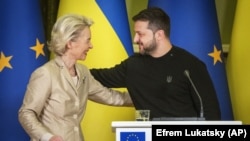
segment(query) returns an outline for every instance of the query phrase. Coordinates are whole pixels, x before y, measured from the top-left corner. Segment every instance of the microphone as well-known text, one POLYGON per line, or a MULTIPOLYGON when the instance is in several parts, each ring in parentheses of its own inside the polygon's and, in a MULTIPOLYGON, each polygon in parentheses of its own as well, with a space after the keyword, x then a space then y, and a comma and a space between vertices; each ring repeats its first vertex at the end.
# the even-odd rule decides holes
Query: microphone
POLYGON ((185 70, 184 73, 186 77, 187 77, 191 84, 199 100, 200 104, 200 118, 205 119, 204 116, 203 104, 202 99, 198 91, 191 78, 188 70, 185 70))
POLYGON ((191 78, 188 70, 185 70, 184 73, 185 76, 187 77, 191 84, 195 92, 198 97, 200 104, 200 117, 161 117, 153 118, 152 121, 205 121, 205 118, 203 113, 204 113, 203 109, 203 105, 201 97, 193 82, 191 78))

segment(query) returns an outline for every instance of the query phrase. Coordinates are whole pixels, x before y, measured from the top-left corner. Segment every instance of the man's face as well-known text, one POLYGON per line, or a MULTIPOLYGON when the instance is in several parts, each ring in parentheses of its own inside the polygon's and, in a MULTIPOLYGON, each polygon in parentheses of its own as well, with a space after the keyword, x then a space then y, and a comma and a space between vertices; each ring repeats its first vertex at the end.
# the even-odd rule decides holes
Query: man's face
POLYGON ((138 44, 139 49, 139 53, 143 54, 147 54, 151 55, 149 54, 154 51, 156 48, 156 42, 153 31, 149 29, 148 28, 148 21, 136 21, 134 27, 135 34, 134 38, 134 42, 137 44, 138 44))

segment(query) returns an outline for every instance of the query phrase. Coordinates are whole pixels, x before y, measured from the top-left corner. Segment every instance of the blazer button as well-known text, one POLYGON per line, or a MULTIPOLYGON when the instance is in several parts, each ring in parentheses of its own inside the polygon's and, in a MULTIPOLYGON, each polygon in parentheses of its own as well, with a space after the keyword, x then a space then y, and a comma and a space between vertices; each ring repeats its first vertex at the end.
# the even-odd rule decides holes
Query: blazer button
POLYGON ((78 132, 78 127, 74 127, 74 131, 78 132))

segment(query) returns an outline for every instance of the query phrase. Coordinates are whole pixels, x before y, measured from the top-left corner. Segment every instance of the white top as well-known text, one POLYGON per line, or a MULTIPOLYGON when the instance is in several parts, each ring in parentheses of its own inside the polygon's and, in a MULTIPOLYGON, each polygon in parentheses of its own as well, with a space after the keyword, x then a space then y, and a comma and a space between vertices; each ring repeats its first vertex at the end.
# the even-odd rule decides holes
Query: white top
POLYGON ((154 125, 242 125, 242 121, 113 121, 112 124, 112 131, 115 132, 115 129, 118 128, 151 128, 153 124, 154 125))

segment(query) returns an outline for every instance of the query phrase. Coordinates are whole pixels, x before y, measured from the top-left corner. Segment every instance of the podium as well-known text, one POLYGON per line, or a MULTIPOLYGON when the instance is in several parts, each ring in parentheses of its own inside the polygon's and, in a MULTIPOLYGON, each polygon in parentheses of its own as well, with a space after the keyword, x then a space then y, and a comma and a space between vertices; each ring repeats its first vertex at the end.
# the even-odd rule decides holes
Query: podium
POLYGON ((116 137, 116 141, 121 141, 121 138, 128 138, 125 140, 129 140, 129 138, 139 138, 138 136, 142 135, 142 133, 144 137, 143 137, 145 141, 151 141, 152 135, 152 129, 151 131, 152 125, 242 125, 242 122, 240 121, 113 121, 111 125, 112 127, 112 132, 115 132, 116 137), (139 134, 134 134, 134 133, 138 133, 139 134))

